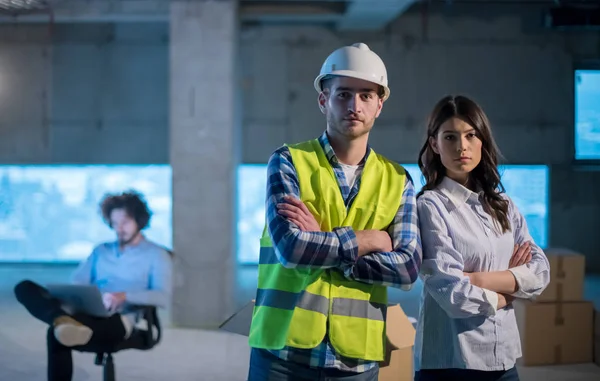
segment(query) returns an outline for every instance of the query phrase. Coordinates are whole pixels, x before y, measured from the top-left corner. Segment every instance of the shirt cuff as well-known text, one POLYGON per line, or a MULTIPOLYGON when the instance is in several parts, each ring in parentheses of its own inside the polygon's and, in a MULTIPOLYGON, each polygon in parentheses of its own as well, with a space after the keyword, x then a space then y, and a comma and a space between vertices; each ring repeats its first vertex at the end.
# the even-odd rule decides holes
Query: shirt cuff
POLYGON ((537 283, 537 277, 529 269, 526 265, 523 265, 508 269, 515 278, 516 282, 518 286, 518 290, 511 295, 519 298, 530 298, 530 292, 528 291, 536 289, 537 283))
POLYGON ((484 297, 486 300, 490 305, 490 316, 495 315, 497 311, 498 301, 498 294, 495 292, 486 289, 482 289, 484 294, 484 297))
POLYGON ((341 260, 340 263, 340 267, 343 268, 354 265, 358 259, 358 244, 356 236, 354 230, 350 227, 340 227, 333 229, 334 233, 338 236, 340 242, 339 255, 341 260))

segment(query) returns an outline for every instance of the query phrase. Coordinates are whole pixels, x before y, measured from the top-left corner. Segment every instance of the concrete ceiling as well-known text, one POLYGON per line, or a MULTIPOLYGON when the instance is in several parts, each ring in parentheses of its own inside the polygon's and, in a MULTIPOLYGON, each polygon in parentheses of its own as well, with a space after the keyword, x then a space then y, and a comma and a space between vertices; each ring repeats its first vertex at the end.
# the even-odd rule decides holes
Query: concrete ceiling
POLYGON ((337 24, 338 28, 342 30, 360 29, 363 30, 378 30, 383 28, 396 18, 413 4, 415 0, 354 0, 350 2, 343 16, 337 24))
POLYGON ((0 14, 23 13, 35 12, 46 9, 48 5, 46 0, 0 0, 0 14))
MULTIPOLYGON (((250 0, 239 0, 241 22, 268 23, 299 23, 336 25, 341 30, 359 29, 364 30, 377 30, 383 28, 409 7, 416 0, 250 0)), ((167 21, 169 14, 169 2, 178 0, 0 0, 0 21, 9 22, 47 22, 51 20, 55 22, 138 22, 167 21)), ((184 0, 188 1, 207 1, 205 0, 184 0)))

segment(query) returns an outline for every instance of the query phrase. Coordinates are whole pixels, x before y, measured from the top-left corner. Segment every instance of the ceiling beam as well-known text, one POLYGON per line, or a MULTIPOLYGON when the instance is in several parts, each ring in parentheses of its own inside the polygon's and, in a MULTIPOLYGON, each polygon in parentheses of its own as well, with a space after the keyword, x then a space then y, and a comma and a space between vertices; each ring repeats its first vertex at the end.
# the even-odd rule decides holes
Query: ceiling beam
POLYGON ((379 30, 383 28, 410 7, 416 0, 352 0, 348 7, 344 16, 337 24, 338 30, 379 30))
MULTIPOLYGON (((170 9, 169 1, 163 0, 90 0, 86 1, 78 0, 49 0, 49 9, 36 12, 16 13, 14 15, 0 14, 0 22, 23 23, 44 23, 51 21, 59 23, 98 22, 168 22, 170 9)), ((335 23, 343 17, 346 6, 344 2, 333 1, 259 1, 245 0, 240 2, 239 7, 240 21, 245 22, 280 22, 335 23)))
POLYGON ((240 2, 240 15, 241 21, 270 22, 274 22, 283 23, 287 22, 294 23, 304 22, 311 23, 324 23, 337 22, 344 16, 345 6, 344 2, 326 1, 253 1, 247 0, 240 2))

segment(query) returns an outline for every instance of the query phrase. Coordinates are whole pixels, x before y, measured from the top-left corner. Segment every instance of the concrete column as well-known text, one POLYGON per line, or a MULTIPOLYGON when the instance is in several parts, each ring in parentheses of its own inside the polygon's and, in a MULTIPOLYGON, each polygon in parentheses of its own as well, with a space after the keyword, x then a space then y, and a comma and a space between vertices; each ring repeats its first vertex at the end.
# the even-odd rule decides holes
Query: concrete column
POLYGON ((173 326, 197 328, 214 328, 233 312, 235 225, 234 221, 235 171, 238 158, 236 138, 235 76, 235 55, 237 51, 238 21, 237 0, 203 1, 171 1, 170 17, 170 160, 173 172, 173 247, 176 258, 173 302, 171 317, 173 326))

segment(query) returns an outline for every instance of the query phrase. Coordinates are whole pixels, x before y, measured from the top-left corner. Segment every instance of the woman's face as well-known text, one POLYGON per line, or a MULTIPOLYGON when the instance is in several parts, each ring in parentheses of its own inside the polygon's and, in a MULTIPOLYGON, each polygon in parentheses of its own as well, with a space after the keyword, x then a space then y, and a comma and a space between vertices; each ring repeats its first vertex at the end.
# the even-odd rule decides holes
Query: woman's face
POLYGON ((481 160, 482 152, 482 142, 477 131, 469 124, 459 118, 454 117, 449 119, 440 126, 436 137, 429 137, 429 143, 433 151, 440 156, 442 163, 446 169, 446 175, 452 179, 466 186, 470 172, 477 167, 481 160))

